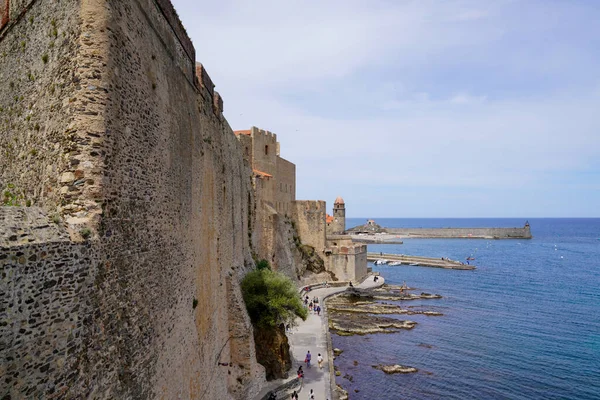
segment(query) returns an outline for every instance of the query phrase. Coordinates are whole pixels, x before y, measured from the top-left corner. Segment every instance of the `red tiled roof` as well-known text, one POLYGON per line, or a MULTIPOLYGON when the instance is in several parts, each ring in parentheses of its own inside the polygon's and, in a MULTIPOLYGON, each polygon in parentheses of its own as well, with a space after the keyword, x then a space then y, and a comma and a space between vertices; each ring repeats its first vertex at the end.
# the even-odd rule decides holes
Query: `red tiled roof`
POLYGON ((266 177, 271 178, 272 176, 272 175, 256 169, 253 169, 253 172, 258 176, 262 177, 266 177))
POLYGON ((244 135, 251 135, 251 130, 238 130, 234 131, 234 134, 237 135, 243 134, 244 135))
POLYGON ((328 224, 334 221, 334 217, 328 214, 326 214, 326 223, 328 224))

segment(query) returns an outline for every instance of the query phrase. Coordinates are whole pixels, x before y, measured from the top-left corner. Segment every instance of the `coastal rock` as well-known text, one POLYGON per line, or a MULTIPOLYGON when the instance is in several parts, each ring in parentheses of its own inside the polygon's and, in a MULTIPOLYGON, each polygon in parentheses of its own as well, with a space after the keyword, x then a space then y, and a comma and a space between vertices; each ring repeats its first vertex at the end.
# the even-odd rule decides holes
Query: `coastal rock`
POLYGON ((420 296, 424 299, 438 299, 442 298, 442 296, 438 294, 431 294, 422 292, 420 296))
POLYGON ((330 330, 341 336, 361 335, 379 333, 394 333, 401 329, 412 329, 416 324, 416 322, 399 320, 385 317, 381 317, 360 313, 336 313, 331 315, 329 323, 330 330))
POLYGON ((338 394, 338 399, 341 400, 348 400, 348 392, 341 387, 340 385, 336 385, 336 387, 338 394))
POLYGON ((347 288, 343 295, 346 296, 357 299, 359 298, 362 299, 369 299, 373 298, 373 294, 371 290, 367 290, 359 289, 352 287, 348 287, 350 288, 347 288))
POLYGON ((336 356, 338 356, 342 354, 343 352, 344 351, 338 348, 334 348, 333 350, 333 354, 336 356))
POLYGON ((384 365, 381 364, 377 365, 373 365, 372 367, 376 369, 380 370, 386 373, 386 374, 407 373, 414 373, 418 371, 416 368, 407 366, 397 365, 399 364, 391 365, 384 365))
POLYGON ((421 295, 411 294, 402 294, 388 293, 383 295, 377 295, 377 294, 373 296, 373 300, 383 300, 402 301, 422 299, 439 299, 443 297, 437 294, 433 294, 423 293, 421 295))
POLYGON ((372 303, 352 304, 346 304, 340 303, 328 304, 328 310, 331 312, 363 313, 372 314, 404 314, 411 315, 420 314, 430 316, 439 316, 444 315, 440 312, 434 311, 419 311, 404 309, 397 305, 386 304, 371 302, 372 303))
POLYGON ((407 291, 414 290, 416 289, 408 287, 396 285, 387 284, 387 283, 382 286, 381 287, 372 289, 372 291, 377 292, 394 292, 407 291))

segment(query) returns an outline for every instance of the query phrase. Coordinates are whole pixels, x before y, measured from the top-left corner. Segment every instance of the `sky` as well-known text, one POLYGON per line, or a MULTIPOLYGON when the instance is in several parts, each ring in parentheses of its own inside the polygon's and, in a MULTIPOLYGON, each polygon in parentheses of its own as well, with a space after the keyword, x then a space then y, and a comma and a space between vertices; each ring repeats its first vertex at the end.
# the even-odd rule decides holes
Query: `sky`
POLYGON ((347 217, 520 217, 600 217, 600 19, 600 1, 556 0, 335 0, 221 1, 172 0, 195 46, 197 60, 204 65, 224 100, 225 115, 233 129, 261 128, 277 133, 282 156, 297 165, 297 199, 326 199, 329 209, 337 195, 345 199, 347 217))

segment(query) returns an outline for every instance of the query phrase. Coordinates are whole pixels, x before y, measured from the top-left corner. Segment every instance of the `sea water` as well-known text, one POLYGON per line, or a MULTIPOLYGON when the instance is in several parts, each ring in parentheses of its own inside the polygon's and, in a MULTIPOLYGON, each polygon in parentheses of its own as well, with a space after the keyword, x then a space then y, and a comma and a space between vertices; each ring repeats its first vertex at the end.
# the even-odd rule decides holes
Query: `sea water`
MULTIPOLYGON (((409 287, 419 288, 415 292, 440 293, 443 299, 395 302, 401 306, 440 311, 444 316, 404 315, 389 315, 394 318, 414 320, 418 323, 414 329, 396 333, 343 337, 332 334, 333 346, 345 351, 335 362, 342 374, 336 379, 349 393, 351 399, 600 399, 600 219, 530 219, 533 239, 494 240, 474 239, 404 239, 403 245, 368 245, 369 251, 449 258, 463 261, 471 255, 478 269, 472 271, 450 270, 412 266, 371 266, 385 277, 388 284, 402 284, 405 280, 409 287), (397 364, 419 368, 417 373, 388 375, 370 366, 397 364)), ((519 227, 526 222, 520 219, 377 219, 380 225, 390 227, 519 227)), ((347 228, 365 223, 365 219, 347 219, 347 228)))

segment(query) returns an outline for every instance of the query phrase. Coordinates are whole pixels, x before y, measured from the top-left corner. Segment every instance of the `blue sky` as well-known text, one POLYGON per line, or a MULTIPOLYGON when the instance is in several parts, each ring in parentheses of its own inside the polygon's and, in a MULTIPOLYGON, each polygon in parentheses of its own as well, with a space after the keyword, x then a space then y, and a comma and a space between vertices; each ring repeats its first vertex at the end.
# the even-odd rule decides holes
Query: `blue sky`
POLYGON ((198 2, 191 0, 172 0, 195 46, 198 60, 204 64, 225 101, 225 115, 234 129, 246 129, 254 125, 276 133, 281 144, 281 155, 297 165, 297 199, 326 199, 329 207, 338 194, 345 198, 349 217, 600 217, 600 23, 600 1, 508 0, 485 1, 371 0, 315 0, 198 2))

